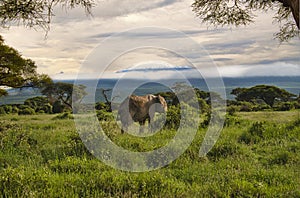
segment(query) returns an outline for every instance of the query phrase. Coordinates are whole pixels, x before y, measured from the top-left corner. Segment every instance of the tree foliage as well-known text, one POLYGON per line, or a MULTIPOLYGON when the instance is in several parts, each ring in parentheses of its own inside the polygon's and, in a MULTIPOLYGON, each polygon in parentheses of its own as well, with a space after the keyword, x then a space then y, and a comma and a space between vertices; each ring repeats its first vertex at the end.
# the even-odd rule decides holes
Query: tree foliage
POLYGON ((94 3, 94 0, 6 0, 4 1, 0 1, 0 25, 3 27, 10 27, 13 23, 18 24, 22 24, 27 27, 39 26, 47 30, 49 29, 49 25, 51 21, 52 16, 54 16, 53 10, 55 6, 60 5, 65 8, 69 9, 77 7, 82 7, 85 9, 86 13, 91 14, 91 9, 94 3))
POLYGON ((30 107, 36 111, 34 112, 52 113, 52 107, 49 102, 49 99, 45 97, 39 96, 31 98, 30 98, 24 101, 24 105, 26 105, 30 107))
POLYGON ((281 101, 288 101, 293 97, 295 97, 295 95, 290 93, 283 89, 274 86, 266 85, 258 85, 250 88, 237 88, 232 90, 231 94, 236 95, 236 100, 239 101, 243 101, 250 102, 254 100, 258 100, 260 99, 264 101, 264 102, 272 107, 273 107, 276 98, 277 99, 281 101))
POLYGON ((75 85, 68 83, 61 82, 57 82, 55 83, 50 83, 42 90, 42 94, 48 97, 50 101, 50 102, 54 103, 55 101, 59 101, 66 106, 71 109, 72 109, 72 101, 79 101, 87 94, 84 89, 85 89, 85 86, 81 85, 75 85))
POLYGON ((247 25, 254 22, 255 15, 255 11, 260 10, 264 11, 277 10, 277 12, 274 17, 276 21, 280 24, 280 29, 278 33, 275 33, 275 37, 281 41, 287 41, 294 37, 299 37, 299 0, 195 0, 192 6, 193 10, 197 16, 205 23, 212 24, 216 26, 232 25, 237 26, 243 25, 247 25))
MULTIPOLYGON (((13 48, 5 44, 1 36, 0 37, 0 86, 6 86, 16 88, 20 88, 26 86, 31 86, 40 87, 44 85, 44 83, 52 81, 48 75, 39 75, 36 71, 37 67, 34 62, 30 59, 23 58, 21 54, 13 48)), ((7 93, 4 89, 0 89, 0 96, 7 95, 7 93)))

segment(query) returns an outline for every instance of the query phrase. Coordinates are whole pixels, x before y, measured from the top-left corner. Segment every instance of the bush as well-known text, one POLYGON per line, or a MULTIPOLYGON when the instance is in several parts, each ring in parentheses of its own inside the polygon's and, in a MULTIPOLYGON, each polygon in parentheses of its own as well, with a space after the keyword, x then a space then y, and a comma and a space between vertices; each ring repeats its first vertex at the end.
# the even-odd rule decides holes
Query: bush
POLYGON ((287 111, 291 110, 295 108, 294 103, 290 102, 283 102, 281 103, 275 105, 277 106, 274 106, 274 110, 279 111, 287 111))
POLYGON ((181 118, 180 107, 179 105, 175 106, 176 105, 172 105, 168 107, 167 115, 166 118, 166 122, 165 126, 168 128, 172 128, 177 129, 179 127, 181 118))
POLYGON ((227 109, 227 111, 230 116, 234 116, 239 109, 239 107, 237 106, 229 106, 227 109))
POLYGON ((17 106, 12 106, 12 113, 18 113, 19 111, 19 110, 17 106))
POLYGON ((249 102, 241 102, 240 107, 240 111, 245 112, 249 112, 253 110, 253 104, 249 102))
POLYGON ((45 104, 42 106, 40 106, 36 108, 36 112, 42 112, 50 114, 52 113, 52 109, 53 107, 48 103, 46 104, 45 104))
POLYGON ((27 105, 34 109, 36 109, 36 108, 44 105, 48 103, 49 103, 49 102, 48 98, 40 96, 38 96, 36 97, 30 98, 26 100, 25 99, 24 105, 27 105))
POLYGON ((300 109, 300 100, 298 101, 294 101, 293 104, 295 109, 300 109))
POLYGON ((109 109, 109 107, 106 103, 102 102, 97 102, 95 106, 95 109, 98 110, 103 110, 108 111, 109 109))
POLYGON ((108 112, 105 110, 101 110, 97 111, 97 117, 99 121, 110 121, 114 120, 114 117, 112 113, 108 112))
POLYGON ((21 109, 18 113, 20 115, 34 115, 35 114, 35 110, 30 107, 25 108, 21 109))
POLYGON ((198 98, 199 107, 202 114, 205 113, 209 112, 210 108, 210 107, 204 99, 198 98))
POLYGON ((261 104, 257 105, 253 107, 253 111, 257 111, 270 110, 272 109, 271 106, 270 106, 266 104, 261 104))
POLYGON ((3 107, 7 115, 8 114, 12 113, 12 106, 10 105, 5 105, 1 106, 3 107))
POLYGON ((42 111, 46 113, 52 113, 52 107, 49 102, 48 98, 39 96, 37 97, 36 97, 25 100, 24 105, 26 105, 30 107, 36 111, 34 112, 40 112, 42 111))
POLYGON ((232 126, 236 126, 241 124, 240 119, 238 117, 230 115, 227 115, 225 118, 224 125, 222 126, 227 127, 232 126))
POLYGON ((0 115, 2 115, 6 114, 6 111, 5 110, 1 105, 0 110, 0 115))

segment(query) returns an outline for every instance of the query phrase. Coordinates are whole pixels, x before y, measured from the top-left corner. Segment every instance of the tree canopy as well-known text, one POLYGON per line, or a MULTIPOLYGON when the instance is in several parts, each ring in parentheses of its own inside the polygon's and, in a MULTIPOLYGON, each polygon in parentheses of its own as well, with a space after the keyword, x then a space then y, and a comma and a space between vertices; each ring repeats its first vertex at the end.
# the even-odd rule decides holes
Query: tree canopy
MULTIPOLYGON (((35 86, 37 87, 42 86, 43 83, 51 81, 48 75, 39 75, 36 71, 37 67, 34 62, 30 59, 23 58, 19 52, 13 48, 6 45, 0 35, 0 86, 6 86, 16 88, 20 88, 26 86, 35 86)), ((0 96, 6 95, 8 93, 4 89, 0 89, 0 96)))
POLYGON ((231 94, 236 95, 236 100, 239 101, 245 101, 250 102, 254 100, 260 99, 264 101, 264 102, 272 107, 273 107, 276 98, 277 99, 283 101, 289 101, 291 98, 297 96, 295 95, 290 93, 283 89, 279 88, 275 86, 265 85, 259 85, 249 88, 237 88, 232 90, 231 94))
POLYGON ((81 85, 74 85, 70 83, 58 82, 54 83, 52 82, 45 86, 45 88, 40 92, 44 95, 48 97, 51 103, 54 103, 55 101, 59 101, 69 108, 72 109, 72 101, 79 101, 87 94, 84 89, 85 89, 85 86, 81 85))
POLYGON ((276 21, 280 24, 280 29, 278 33, 275 33, 275 37, 281 41, 287 41, 294 37, 299 37, 299 0, 235 0, 195 0, 192 6, 194 12, 204 23, 208 23, 217 26, 231 25, 238 26, 243 25, 247 25, 254 22, 255 15, 255 11, 259 10, 263 11, 278 10, 274 17, 276 21))
POLYGON ((55 6, 60 5, 65 8, 68 9, 76 7, 83 7, 88 14, 91 14, 91 9, 94 3, 94 0, 7 0, 3 1, 0 1, 0 25, 3 27, 10 27, 13 23, 22 24, 25 26, 30 27, 39 26, 47 30, 49 29, 49 25, 51 21, 52 16, 54 15, 53 10, 55 6))

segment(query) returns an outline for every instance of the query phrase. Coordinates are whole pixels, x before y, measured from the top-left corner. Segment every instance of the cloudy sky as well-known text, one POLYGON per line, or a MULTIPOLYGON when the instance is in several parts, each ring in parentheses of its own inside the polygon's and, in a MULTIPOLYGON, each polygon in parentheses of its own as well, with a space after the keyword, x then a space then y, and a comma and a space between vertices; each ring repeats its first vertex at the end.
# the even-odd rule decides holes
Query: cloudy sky
POLYGON ((191 75, 198 75, 192 70, 197 69, 201 74, 212 75, 217 69, 222 76, 245 76, 266 75, 275 76, 300 75, 300 41, 296 39, 280 45, 278 41, 273 39, 273 34, 278 31, 278 24, 273 23, 274 12, 262 13, 256 13, 257 17, 255 23, 246 27, 237 28, 233 27, 216 29, 203 24, 195 16, 190 5, 192 4, 192 0, 154 0, 150 1, 134 0, 101 0, 92 10, 94 16, 86 16, 83 9, 75 9, 67 12, 59 7, 55 8, 55 16, 51 25, 51 29, 46 39, 44 30, 38 29, 27 29, 21 26, 12 27, 8 30, 0 30, 7 44, 19 50, 24 56, 32 59, 37 63, 39 72, 48 74, 53 78, 58 79, 75 78, 79 75, 83 78, 108 77, 119 77, 127 73, 136 77, 143 77, 144 72, 151 70, 154 75, 172 75, 171 70, 176 69, 191 75))

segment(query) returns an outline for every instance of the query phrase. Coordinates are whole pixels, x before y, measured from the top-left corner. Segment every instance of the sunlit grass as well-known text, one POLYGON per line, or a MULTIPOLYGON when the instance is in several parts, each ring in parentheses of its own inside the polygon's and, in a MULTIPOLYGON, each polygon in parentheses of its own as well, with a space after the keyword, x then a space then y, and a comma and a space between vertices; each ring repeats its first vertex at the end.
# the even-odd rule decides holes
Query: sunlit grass
MULTIPOLYGON (((299 111, 289 112, 261 112, 239 113, 237 117, 229 117, 226 121, 226 126, 223 130, 216 144, 206 157, 199 157, 199 151, 206 129, 201 127, 189 148, 177 159, 165 167, 151 172, 135 173, 120 171, 106 165, 91 155, 82 143, 76 130, 73 119, 54 119, 58 115, 41 115, 23 116, 11 115, 1 116, 0 135, 0 197, 7 197, 300 197, 300 179, 299 175, 300 159, 299 153, 300 149, 300 122, 297 117, 299 111)), ((146 151, 163 146, 174 137, 175 130, 164 129, 157 133, 155 137, 140 138, 127 134, 121 134, 119 128, 106 121, 107 133, 115 143, 133 151, 146 151)))

